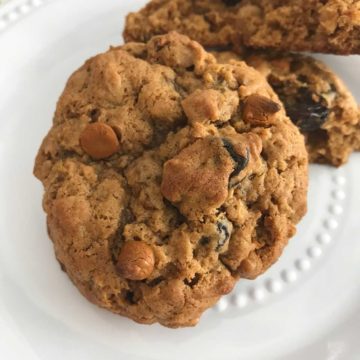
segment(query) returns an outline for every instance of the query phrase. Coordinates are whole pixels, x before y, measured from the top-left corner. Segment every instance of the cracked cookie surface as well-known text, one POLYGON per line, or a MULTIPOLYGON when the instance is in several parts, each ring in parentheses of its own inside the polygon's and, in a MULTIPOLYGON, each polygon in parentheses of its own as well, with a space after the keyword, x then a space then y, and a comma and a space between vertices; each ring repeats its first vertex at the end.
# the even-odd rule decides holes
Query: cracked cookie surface
POLYGON ((347 162, 350 155, 354 150, 360 150, 360 113, 356 101, 341 79, 321 61, 308 56, 297 54, 283 54, 256 52, 246 49, 241 49, 238 55, 231 51, 218 52, 214 53, 219 62, 228 62, 244 60, 264 75, 282 101, 288 115, 304 134, 310 162, 323 163, 339 166, 347 162))
POLYGON ((191 37, 205 46, 211 46, 244 45, 256 48, 279 49, 287 51, 305 51, 347 54, 360 54, 360 2, 356 0, 327 0, 323 1, 311 0, 289 1, 277 0, 153 0, 144 9, 128 15, 124 35, 126 41, 144 41, 155 35, 166 33, 173 30, 178 31, 191 37))
POLYGON ((141 323, 159 323, 171 327, 195 325, 204 311, 215 303, 221 296, 230 292, 239 278, 255 278, 277 260, 306 210, 307 176, 307 156, 303 136, 286 116, 277 96, 259 73, 242 62, 234 64, 220 64, 197 43, 177 33, 152 38, 148 43, 130 43, 91 58, 71 76, 59 100, 51 129, 42 144, 36 159, 34 173, 43 183, 45 190, 43 206, 46 213, 49 235, 53 241, 57 259, 79 290, 93 303, 141 323))

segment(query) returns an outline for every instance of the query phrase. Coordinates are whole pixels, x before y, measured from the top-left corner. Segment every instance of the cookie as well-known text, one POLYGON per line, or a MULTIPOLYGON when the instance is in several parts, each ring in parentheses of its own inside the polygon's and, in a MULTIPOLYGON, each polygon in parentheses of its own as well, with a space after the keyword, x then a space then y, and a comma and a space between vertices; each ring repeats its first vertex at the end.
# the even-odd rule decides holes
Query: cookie
POLYGON ((244 45, 255 48, 263 48, 290 51, 306 51, 345 54, 360 54, 360 3, 356 0, 328 0, 324 1, 310 0, 290 1, 268 0, 152 0, 145 8, 136 13, 128 14, 124 35, 126 41, 143 41, 148 39, 152 36, 174 30, 184 33, 205 46, 213 46, 244 45))
POLYGON ((182 35, 171 33, 150 39, 148 43, 130 43, 91 58, 71 76, 58 102, 52 127, 42 144, 36 159, 34 173, 43 183, 45 190, 43 205, 46 213, 49 234, 54 244, 56 256, 65 271, 84 296, 97 305, 141 323, 160 323, 169 327, 191 326, 197 323, 201 314, 223 295, 230 292, 239 278, 255 278, 277 260, 306 210, 307 176, 308 161, 303 136, 287 117, 279 100, 262 75, 242 62, 234 64, 220 64, 197 43, 182 35))
POLYGON ((215 54, 220 62, 230 62, 243 59, 250 65, 254 67, 264 75, 284 104, 288 115, 294 123, 298 126, 305 137, 310 162, 329 164, 339 166, 347 162, 350 155, 354 150, 359 150, 360 138, 360 113, 356 102, 349 90, 338 76, 322 62, 311 57, 297 54, 275 54, 251 51, 242 49, 241 56, 231 51, 217 52, 215 54))

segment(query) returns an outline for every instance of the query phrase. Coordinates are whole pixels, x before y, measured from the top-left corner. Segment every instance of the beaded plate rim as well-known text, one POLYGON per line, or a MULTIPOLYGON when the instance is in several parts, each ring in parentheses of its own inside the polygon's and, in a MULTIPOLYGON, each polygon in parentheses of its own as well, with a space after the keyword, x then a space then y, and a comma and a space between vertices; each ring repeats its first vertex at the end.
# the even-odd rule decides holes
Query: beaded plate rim
POLYGON ((272 276, 266 276, 266 272, 261 278, 255 280, 255 284, 241 290, 236 289, 228 295, 221 298, 218 302, 212 309, 218 312, 223 312, 228 309, 233 308, 244 310, 251 305, 261 305, 267 300, 271 300, 275 295, 283 293, 285 288, 296 283, 328 253, 329 247, 333 241, 345 212, 344 200, 348 197, 348 183, 347 174, 341 169, 328 168, 334 174, 329 174, 331 177, 330 196, 331 202, 327 205, 326 216, 320 220, 315 233, 310 243, 304 247, 303 252, 297 255, 287 267, 283 266, 272 276))
POLYGON ((50 2, 51 0, 25 0, 21 1, 10 1, 3 4, 0 8, 0 34, 6 30, 12 25, 18 22, 26 16, 47 2, 50 2))

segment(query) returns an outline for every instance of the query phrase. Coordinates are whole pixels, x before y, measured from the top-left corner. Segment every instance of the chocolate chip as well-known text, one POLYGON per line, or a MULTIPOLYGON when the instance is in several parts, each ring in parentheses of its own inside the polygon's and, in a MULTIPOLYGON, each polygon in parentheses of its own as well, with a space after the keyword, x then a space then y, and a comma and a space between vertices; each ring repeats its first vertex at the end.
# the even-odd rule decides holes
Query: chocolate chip
POLYGON ((238 4, 238 2, 239 4, 241 0, 222 0, 225 5, 230 6, 234 6, 238 4))
POLYGON ((228 152, 235 163, 235 166, 233 171, 230 176, 230 178, 236 176, 248 165, 249 161, 250 153, 248 147, 247 150, 246 157, 244 157, 238 154, 235 150, 232 144, 226 139, 222 139, 224 147, 228 152))

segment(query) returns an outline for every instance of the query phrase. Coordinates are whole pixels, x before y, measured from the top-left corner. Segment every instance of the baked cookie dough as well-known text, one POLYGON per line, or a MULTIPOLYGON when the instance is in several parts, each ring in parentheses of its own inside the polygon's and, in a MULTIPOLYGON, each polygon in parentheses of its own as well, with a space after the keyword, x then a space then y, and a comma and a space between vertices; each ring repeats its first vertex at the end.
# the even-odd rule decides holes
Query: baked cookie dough
POLYGON ((205 46, 211 46, 244 45, 255 48, 278 49, 288 51, 305 51, 344 54, 360 54, 360 2, 356 0, 300 0, 296 1, 270 0, 152 0, 145 8, 136 13, 128 14, 124 35, 126 41, 145 41, 154 35, 166 33, 172 30, 178 31, 191 37, 205 46))
POLYGON ((308 160, 303 137, 296 126, 288 119, 278 98, 261 74, 243 62, 220 64, 197 43, 182 35, 171 33, 151 38, 147 43, 130 43, 91 58, 71 76, 58 102, 52 126, 37 155, 34 172, 45 188, 43 206, 46 213, 49 234, 54 244, 56 256, 63 269, 86 298, 104 308, 146 324, 157 322, 169 327, 191 326, 196 324, 203 311, 215 304, 221 296, 230 292, 239 278, 254 279, 277 260, 306 210, 308 160))
POLYGON ((329 164, 339 166, 346 163, 351 153, 360 148, 360 113, 355 99, 338 76, 322 62, 311 57, 297 54, 283 54, 256 52, 242 49, 239 55, 231 51, 218 52, 214 53, 220 62, 230 62, 244 60, 263 74, 283 102, 288 115, 299 128, 306 138, 306 143, 310 162, 329 164))

